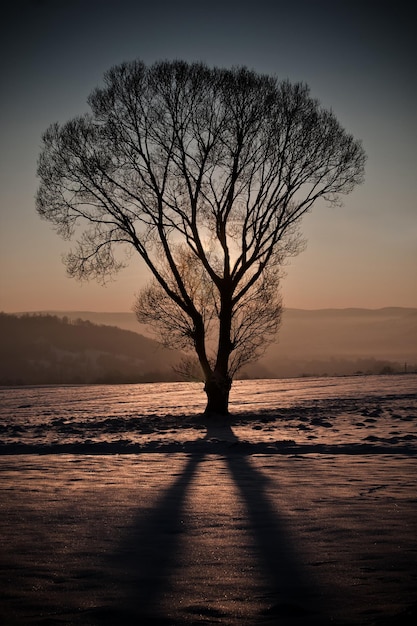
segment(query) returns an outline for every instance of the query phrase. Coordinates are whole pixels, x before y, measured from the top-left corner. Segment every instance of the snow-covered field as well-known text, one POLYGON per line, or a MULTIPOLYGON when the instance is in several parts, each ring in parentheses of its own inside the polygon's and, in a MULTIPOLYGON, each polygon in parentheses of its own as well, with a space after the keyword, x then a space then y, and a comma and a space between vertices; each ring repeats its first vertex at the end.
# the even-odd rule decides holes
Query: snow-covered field
POLYGON ((232 389, 230 405, 231 418, 225 422, 233 428, 233 434, 220 433, 203 418, 205 395, 201 384, 188 383, 94 386, 63 386, 8 388, 0 388, 0 439, 2 451, 85 451, 90 450, 115 452, 166 449, 184 451, 235 436, 234 445, 268 445, 270 449, 290 442, 294 445, 320 444, 337 446, 357 444, 417 447, 417 422, 416 417, 417 375, 402 376, 385 376, 236 381, 232 389))
POLYGON ((417 612, 417 375, 396 376, 237 381, 231 391, 230 418, 211 421, 203 417, 205 401, 202 385, 182 384, 0 388, 0 623, 6 625, 161 625, 220 624, 224 626, 328 626, 404 626, 414 624, 417 612))

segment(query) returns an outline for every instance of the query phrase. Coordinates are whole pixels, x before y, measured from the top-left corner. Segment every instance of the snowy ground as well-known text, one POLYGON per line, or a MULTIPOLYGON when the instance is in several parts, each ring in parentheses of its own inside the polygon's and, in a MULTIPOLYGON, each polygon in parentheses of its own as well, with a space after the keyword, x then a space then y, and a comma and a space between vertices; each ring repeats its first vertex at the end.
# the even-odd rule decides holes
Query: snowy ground
POLYGON ((417 578, 417 375, 389 377, 368 377, 236 382, 231 395, 231 420, 209 423, 202 415, 204 396, 200 386, 190 384, 72 387, 33 387, 0 390, 0 536, 2 540, 0 563, 0 624, 162 625, 199 624, 246 625, 351 624, 400 625, 415 622, 417 578))
MULTIPOLYGON (((201 384, 171 383, 165 384, 94 386, 65 386, 6 388, 0 389, 0 453, 27 452, 113 452, 178 451, 189 452, 207 448, 212 452, 217 438, 221 448, 227 432, 223 428, 219 438, 213 423, 204 419, 205 395, 201 384)), ((237 381, 233 386, 230 405, 231 417, 226 423, 232 427, 236 446, 257 451, 311 452, 328 450, 332 452, 351 450, 362 452, 370 448, 391 451, 417 448, 417 423, 415 406, 417 395, 417 375, 386 376, 237 381)), ((228 438, 234 437, 229 431, 228 438)))

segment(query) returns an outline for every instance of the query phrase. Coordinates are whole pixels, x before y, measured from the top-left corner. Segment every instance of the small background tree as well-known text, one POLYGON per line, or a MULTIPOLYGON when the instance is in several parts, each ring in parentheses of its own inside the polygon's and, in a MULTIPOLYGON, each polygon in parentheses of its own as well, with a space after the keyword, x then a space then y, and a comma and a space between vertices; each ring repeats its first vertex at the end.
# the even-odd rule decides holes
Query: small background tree
POLYGON ((69 274, 80 279, 92 278, 103 280, 125 265, 133 251, 139 254, 151 272, 152 282, 139 293, 134 309, 139 320, 154 326, 164 344, 194 351, 204 378, 208 413, 227 413, 232 378, 242 365, 257 358, 278 330, 281 314, 279 283, 285 261, 302 249, 297 227, 302 217, 320 197, 333 204, 363 180, 365 156, 361 145, 342 129, 332 112, 323 109, 310 95, 307 86, 260 75, 243 67, 228 69, 209 68, 203 63, 159 62, 149 67, 138 61, 116 66, 106 73, 104 87, 96 89, 89 98, 91 113, 62 125, 54 124, 44 133, 38 171, 41 182, 37 197, 37 210, 66 238, 77 237, 77 248, 65 258, 69 274))

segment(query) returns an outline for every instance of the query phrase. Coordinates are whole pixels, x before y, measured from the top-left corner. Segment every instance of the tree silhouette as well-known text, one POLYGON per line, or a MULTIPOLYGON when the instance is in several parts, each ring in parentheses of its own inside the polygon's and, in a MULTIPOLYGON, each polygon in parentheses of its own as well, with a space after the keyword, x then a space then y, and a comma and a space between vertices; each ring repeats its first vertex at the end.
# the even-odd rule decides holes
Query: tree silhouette
POLYGON ((70 276, 103 280, 126 264, 132 251, 140 254, 154 280, 139 295, 135 307, 138 319, 156 325, 165 344, 193 348, 204 376, 208 412, 227 413, 232 378, 239 367, 258 356, 279 329, 281 306, 278 288, 284 262, 302 248, 298 232, 299 221, 320 197, 333 204, 363 179, 365 155, 360 143, 344 131, 333 115, 310 96, 308 87, 258 74, 243 67, 228 69, 209 68, 203 63, 161 62, 147 67, 139 60, 114 67, 105 74, 105 87, 94 90, 89 99, 91 113, 62 125, 54 124, 44 133, 38 171, 41 182, 37 197, 37 209, 41 216, 51 221, 64 238, 77 237, 77 248, 65 257, 70 276))

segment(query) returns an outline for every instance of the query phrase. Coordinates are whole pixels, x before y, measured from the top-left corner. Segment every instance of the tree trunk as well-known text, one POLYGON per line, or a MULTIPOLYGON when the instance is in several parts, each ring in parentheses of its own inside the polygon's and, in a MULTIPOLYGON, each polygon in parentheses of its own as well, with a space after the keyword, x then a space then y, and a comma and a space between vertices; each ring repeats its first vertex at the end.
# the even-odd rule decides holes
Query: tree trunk
POLYGON ((232 305, 231 301, 232 293, 231 287, 225 282, 221 296, 221 304, 219 316, 219 330, 218 347, 215 366, 213 372, 206 376, 205 391, 207 395, 208 402, 205 411, 206 415, 213 414, 224 415, 228 415, 229 394, 232 384, 232 379, 229 374, 229 358, 233 348, 230 337, 231 333, 232 317, 232 305))
POLYGON ((209 379, 207 379, 204 387, 207 397, 207 405, 205 411, 205 415, 228 415, 229 413, 228 409, 229 397, 232 381, 230 377, 218 375, 220 373, 213 372, 209 379))

